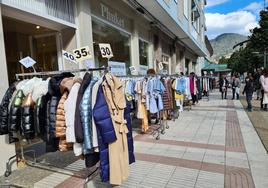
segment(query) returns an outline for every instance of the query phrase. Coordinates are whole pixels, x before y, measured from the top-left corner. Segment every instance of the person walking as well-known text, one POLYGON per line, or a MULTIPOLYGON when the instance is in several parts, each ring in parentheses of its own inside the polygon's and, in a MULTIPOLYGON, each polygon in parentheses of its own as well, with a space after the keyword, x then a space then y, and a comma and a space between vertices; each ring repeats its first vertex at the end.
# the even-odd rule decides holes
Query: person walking
POLYGON ((239 75, 235 75, 235 79, 234 83, 235 89, 236 99, 239 100, 240 94, 240 90, 241 82, 238 76, 239 75))
POLYGON ((260 78, 261 86, 262 90, 261 93, 262 91, 261 105, 261 109, 264 109, 262 110, 267 111, 268 99, 268 69, 264 69, 263 71, 263 75, 260 78))
POLYGON ((227 99, 227 90, 229 82, 228 81, 225 75, 223 76, 222 76, 219 82, 220 90, 222 97, 222 99, 227 99))
POLYGON ((259 67, 256 72, 256 74, 255 72, 253 79, 254 77, 254 84, 257 98, 255 99, 257 100, 261 99, 261 85, 260 78, 262 74, 262 71, 259 67))
POLYGON ((248 75, 245 80, 245 85, 244 89, 242 93, 243 95, 246 94, 247 105, 247 109, 250 113, 252 110, 252 103, 251 103, 254 90, 254 84, 253 79, 251 75, 248 75))
POLYGON ((232 90, 232 97, 233 95, 232 100, 236 99, 235 98, 235 76, 233 76, 232 79, 232 84, 231 82, 232 90))

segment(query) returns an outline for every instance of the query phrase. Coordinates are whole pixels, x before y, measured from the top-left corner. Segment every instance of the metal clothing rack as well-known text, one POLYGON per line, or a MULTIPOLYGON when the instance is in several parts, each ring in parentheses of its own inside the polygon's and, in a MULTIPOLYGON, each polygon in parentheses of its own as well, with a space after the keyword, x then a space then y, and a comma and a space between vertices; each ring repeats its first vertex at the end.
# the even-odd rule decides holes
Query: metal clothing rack
MULTIPOLYGON (((36 152, 37 151, 33 150, 24 151, 22 139, 21 138, 19 142, 20 148, 20 152, 19 152, 15 155, 9 158, 9 159, 6 163, 6 167, 5 176, 7 177, 12 173, 11 168, 12 164, 13 164, 12 160, 18 157, 21 157, 22 160, 25 161, 25 165, 31 166, 32 167, 41 168, 47 170, 48 168, 45 164, 37 162, 36 157, 36 152), (29 152, 33 153, 33 162, 25 160, 24 154, 29 153, 29 152)), ((73 73, 86 72, 101 71, 108 72, 110 71, 110 67, 99 67, 99 68, 79 69, 68 70, 58 71, 38 72, 26 73, 22 73, 16 74, 16 80, 21 80, 18 78, 22 77, 29 76, 49 76, 56 75, 64 73, 73 73)), ((55 172, 59 172, 59 168, 55 166, 49 166, 49 169, 50 171, 55 172)), ((75 172, 70 170, 64 169, 64 172, 73 176, 74 173, 75 172)), ((89 174, 90 175, 86 178, 88 179, 91 175, 95 173, 95 170, 93 173, 89 174)))
POLYGON ((20 73, 15 75, 17 81, 20 77, 31 76, 43 76, 56 75, 64 73, 74 73, 85 72, 89 71, 87 72, 96 71, 110 71, 110 67, 101 67, 97 68, 81 69, 64 70, 60 71, 50 71, 40 72, 24 73, 20 73))

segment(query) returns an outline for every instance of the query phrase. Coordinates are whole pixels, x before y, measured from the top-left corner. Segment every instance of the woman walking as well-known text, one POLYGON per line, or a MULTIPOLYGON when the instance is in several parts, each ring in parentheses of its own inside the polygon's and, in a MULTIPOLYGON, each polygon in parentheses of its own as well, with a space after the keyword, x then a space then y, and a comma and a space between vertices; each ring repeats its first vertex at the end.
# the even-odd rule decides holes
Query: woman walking
POLYGON ((252 105, 251 103, 254 90, 254 84, 253 79, 251 75, 248 75, 245 80, 246 85, 245 86, 242 94, 244 94, 242 95, 246 94, 246 98, 248 106, 247 105, 247 110, 250 112, 252 112, 252 105))

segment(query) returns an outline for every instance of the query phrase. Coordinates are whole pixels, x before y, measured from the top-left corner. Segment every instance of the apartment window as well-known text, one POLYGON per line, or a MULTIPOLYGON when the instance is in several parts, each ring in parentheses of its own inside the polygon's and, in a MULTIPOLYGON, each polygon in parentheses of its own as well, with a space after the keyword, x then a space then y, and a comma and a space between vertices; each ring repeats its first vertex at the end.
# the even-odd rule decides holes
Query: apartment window
POLYGON ((183 0, 184 14, 187 19, 189 15, 188 6, 188 0, 183 0))
POLYGON ((139 39, 139 55, 140 65, 143 65, 148 66, 148 43, 143 40, 139 39))
POLYGON ((199 9, 198 11, 197 5, 196 5, 194 0, 192 0, 191 14, 191 18, 192 24, 196 31, 199 32, 200 16, 199 9))

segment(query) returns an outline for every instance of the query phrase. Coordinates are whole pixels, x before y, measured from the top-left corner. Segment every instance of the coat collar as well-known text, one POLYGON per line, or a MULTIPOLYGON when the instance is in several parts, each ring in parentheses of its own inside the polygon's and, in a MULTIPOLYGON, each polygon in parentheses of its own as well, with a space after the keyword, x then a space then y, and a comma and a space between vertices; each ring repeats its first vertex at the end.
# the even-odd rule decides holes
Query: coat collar
POLYGON ((121 89, 119 88, 123 87, 123 83, 116 77, 113 75, 109 73, 108 72, 105 76, 105 79, 107 83, 111 88, 112 89, 121 89))

